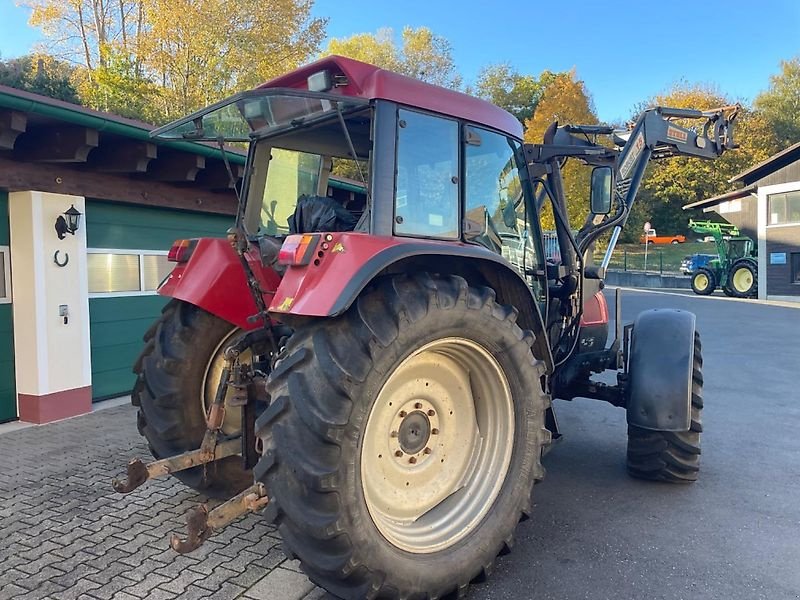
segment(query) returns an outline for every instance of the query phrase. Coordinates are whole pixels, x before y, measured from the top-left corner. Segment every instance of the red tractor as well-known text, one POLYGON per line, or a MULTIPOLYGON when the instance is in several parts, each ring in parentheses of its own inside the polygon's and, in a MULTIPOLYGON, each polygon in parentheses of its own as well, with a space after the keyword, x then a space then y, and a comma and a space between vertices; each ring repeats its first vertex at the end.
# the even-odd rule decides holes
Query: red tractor
POLYGON ((232 499, 210 512, 201 506, 190 515, 188 539, 172 538, 176 551, 190 551, 234 517, 259 508, 277 525, 289 554, 298 558, 310 579, 339 597, 434 598, 463 590, 475 577, 488 573, 497 555, 510 545, 518 522, 531 511, 533 484, 545 476, 540 457, 559 433, 552 399, 597 398, 628 410, 628 470, 634 477, 675 482, 695 481, 699 464, 702 398, 701 348, 693 314, 676 310, 648 310, 623 329, 617 304, 616 339, 608 346, 608 312, 602 289, 605 270, 650 158, 684 155, 715 158, 731 147, 736 106, 709 112, 658 107, 644 111, 625 140, 605 126, 550 126, 541 144, 523 144, 521 124, 510 114, 486 102, 349 59, 331 56, 158 129, 154 137, 228 144, 246 142, 249 150, 236 221, 227 238, 176 241, 169 256, 177 265, 158 292, 173 299, 147 334, 132 400, 139 409, 139 428, 158 460, 148 465, 133 460, 116 489, 127 492, 151 477, 171 472, 199 491, 232 499), (569 157, 591 165, 591 213, 575 236, 570 228, 560 169, 569 157), (359 179, 365 194, 343 202, 327 195, 331 171, 359 179), (556 217, 558 258, 546 256, 539 216, 546 204, 556 217), (601 265, 591 264, 592 246, 602 234, 611 234, 609 249, 601 265), (609 369, 617 373, 616 384, 601 383, 592 377, 609 369))

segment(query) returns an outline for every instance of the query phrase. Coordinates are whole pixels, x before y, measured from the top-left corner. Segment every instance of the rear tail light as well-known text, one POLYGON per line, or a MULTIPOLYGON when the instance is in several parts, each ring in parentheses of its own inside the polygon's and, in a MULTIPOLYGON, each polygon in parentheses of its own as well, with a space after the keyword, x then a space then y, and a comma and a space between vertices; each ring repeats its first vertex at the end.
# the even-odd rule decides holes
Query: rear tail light
POLYGON ((176 240, 173 244, 168 253, 167 260, 171 262, 183 263, 188 261, 196 245, 197 240, 187 240, 176 240))
POLYGON ((320 237, 321 236, 317 234, 288 235, 278 253, 278 263, 282 265, 293 266, 300 266, 309 264, 314 256, 320 237))

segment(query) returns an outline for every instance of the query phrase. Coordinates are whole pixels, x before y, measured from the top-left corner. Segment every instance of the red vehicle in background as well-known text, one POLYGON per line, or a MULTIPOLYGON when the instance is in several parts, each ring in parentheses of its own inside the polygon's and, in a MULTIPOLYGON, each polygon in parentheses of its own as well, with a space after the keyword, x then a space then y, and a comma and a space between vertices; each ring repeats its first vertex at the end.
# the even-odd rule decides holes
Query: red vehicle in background
POLYGON ((645 244, 643 243, 658 245, 686 243, 686 237, 680 234, 663 236, 657 235, 656 229, 650 229, 647 233, 647 235, 643 234, 640 237, 640 243, 645 244))

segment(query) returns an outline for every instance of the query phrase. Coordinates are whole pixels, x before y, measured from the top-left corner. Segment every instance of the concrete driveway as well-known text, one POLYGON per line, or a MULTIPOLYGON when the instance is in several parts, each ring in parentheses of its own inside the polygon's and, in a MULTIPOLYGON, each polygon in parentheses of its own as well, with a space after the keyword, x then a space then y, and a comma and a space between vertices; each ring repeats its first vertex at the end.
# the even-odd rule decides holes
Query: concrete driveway
MULTIPOLYGON (((471 587, 470 598, 603 599, 779 599, 800 597, 800 349, 800 310, 746 302, 657 293, 625 292, 623 316, 627 321, 648 307, 676 307, 695 311, 703 338, 706 388, 701 479, 691 486, 660 485, 632 480, 625 474, 625 412, 588 399, 556 404, 565 438, 545 459, 548 475, 535 491, 535 517, 519 526, 515 551, 499 559, 491 581, 471 587)), ((285 559, 276 532, 256 514, 236 522, 194 554, 181 557, 168 549, 167 535, 181 528, 184 510, 204 499, 172 479, 151 482, 127 496, 115 495, 109 483, 130 456, 146 456, 146 448, 136 433, 134 409, 121 406, 63 422, 0 434, 0 599, 37 598, 103 600, 221 598, 285 600, 326 596, 301 574, 297 562, 285 559)))

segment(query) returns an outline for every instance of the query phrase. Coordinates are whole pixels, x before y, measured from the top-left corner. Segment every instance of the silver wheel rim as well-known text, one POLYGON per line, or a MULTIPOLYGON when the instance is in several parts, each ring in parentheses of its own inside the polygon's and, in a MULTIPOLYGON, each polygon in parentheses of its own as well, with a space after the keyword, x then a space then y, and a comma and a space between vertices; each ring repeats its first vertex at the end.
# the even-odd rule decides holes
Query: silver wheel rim
MULTIPOLYGON (((245 334, 241 329, 235 328, 221 340, 212 353, 206 367, 201 388, 201 396, 200 401, 203 414, 207 415, 210 407, 214 400, 222 371, 225 365, 224 350, 237 338, 245 334)), ((226 398, 226 408, 222 428, 222 432, 226 435, 238 435, 241 430, 241 407, 228 405, 227 400, 232 391, 228 390, 226 398)), ((240 354, 240 362, 250 362, 252 358, 252 352, 248 349, 240 354)))
POLYGON ((415 553, 432 553, 451 546, 470 534, 480 523, 492 506, 507 476, 512 456, 515 423, 512 397, 508 381, 498 362, 485 348, 471 340, 453 337, 441 339, 424 346, 405 359, 389 376, 374 402, 366 423, 360 461, 362 487, 366 504, 373 522, 385 539, 398 548, 415 553))

